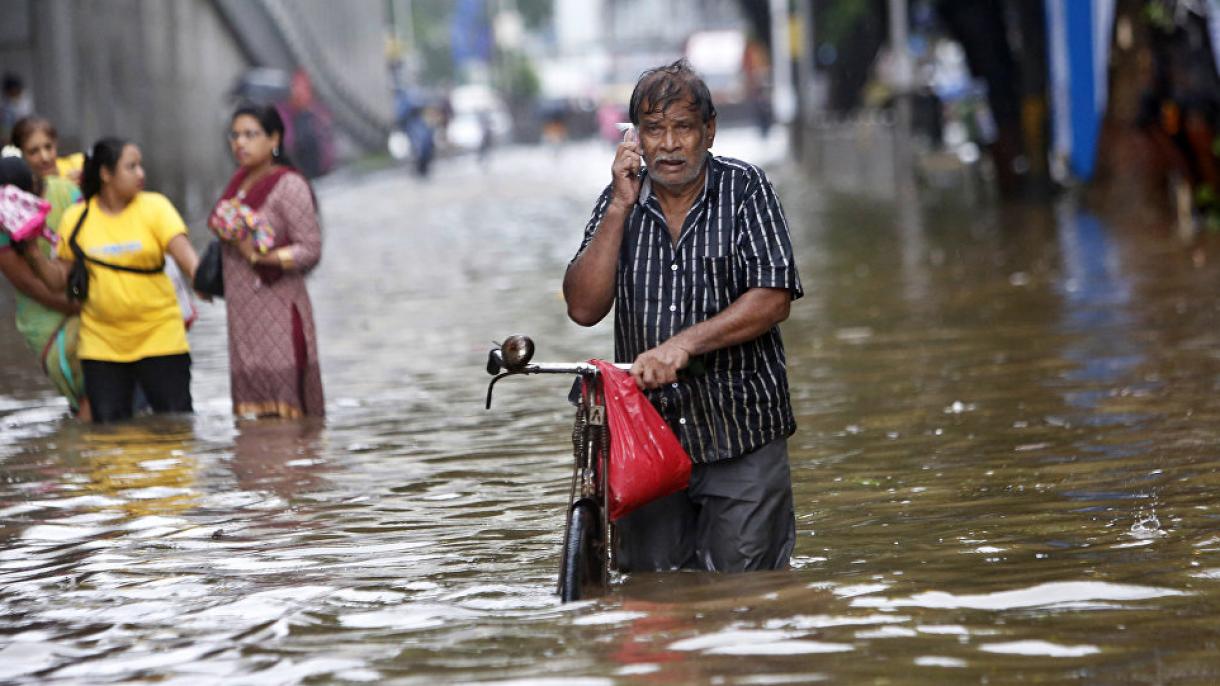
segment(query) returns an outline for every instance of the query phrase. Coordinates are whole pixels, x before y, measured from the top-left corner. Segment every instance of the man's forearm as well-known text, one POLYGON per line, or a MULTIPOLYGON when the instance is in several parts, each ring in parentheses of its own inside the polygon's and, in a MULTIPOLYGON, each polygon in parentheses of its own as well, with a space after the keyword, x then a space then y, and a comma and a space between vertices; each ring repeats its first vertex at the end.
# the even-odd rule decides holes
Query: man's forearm
POLYGON ((615 282, 623 233, 628 211, 611 203, 587 247, 568 268, 563 281, 563 290, 569 317, 575 322, 584 326, 591 326, 602 320, 613 305, 615 282))
POLYGON ((754 288, 747 291, 727 308, 713 317, 680 332, 664 343, 678 346, 692 357, 749 341, 757 338, 787 318, 790 310, 791 294, 786 289, 754 288))
POLYGON ((753 340, 786 318, 790 309, 791 293, 783 289, 755 288, 745 293, 724 310, 711 318, 684 330, 655 347, 640 354, 633 362, 631 374, 642 388, 651 389, 675 381, 679 370, 688 366, 692 358, 698 355, 753 340))

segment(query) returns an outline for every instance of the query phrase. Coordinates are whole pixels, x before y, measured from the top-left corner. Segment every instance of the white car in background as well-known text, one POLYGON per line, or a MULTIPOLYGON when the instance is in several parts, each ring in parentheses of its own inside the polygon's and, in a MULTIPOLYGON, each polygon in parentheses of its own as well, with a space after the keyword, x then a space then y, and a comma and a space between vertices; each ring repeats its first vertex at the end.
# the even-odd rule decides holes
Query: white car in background
POLYGON ((450 147, 462 151, 478 151, 483 141, 485 127, 490 130, 492 145, 498 145, 507 142, 510 138, 512 131, 512 118, 506 105, 497 93, 487 86, 474 84, 456 87, 451 92, 449 96, 452 113, 446 132, 447 141, 450 147))

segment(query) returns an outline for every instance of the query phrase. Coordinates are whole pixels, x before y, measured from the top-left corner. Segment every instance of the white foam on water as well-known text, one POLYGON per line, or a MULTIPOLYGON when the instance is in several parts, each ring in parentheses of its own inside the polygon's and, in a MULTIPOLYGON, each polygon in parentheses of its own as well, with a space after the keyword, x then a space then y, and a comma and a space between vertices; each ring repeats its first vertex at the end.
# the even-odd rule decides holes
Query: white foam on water
POLYGON ((1003 610, 1103 600, 1116 601, 1140 600, 1173 596, 1190 595, 1186 592, 1163 588, 1101 582, 1081 582, 1054 582, 1041 584, 1028 588, 984 594, 960 595, 939 591, 919 593, 905 598, 881 598, 869 597, 852 599, 852 606, 880 608, 917 607, 945 609, 964 609, 1003 610))
POLYGON ((648 616, 647 613, 630 611, 614 611, 585 616, 574 619, 572 623, 575 625, 605 625, 625 623, 648 616))
POLYGON ((916 627, 916 631, 920 633, 939 635, 953 635, 968 636, 971 632, 964 627, 959 625, 920 625, 916 627))
POLYGON ((614 686, 614 679, 606 679, 596 676, 577 677, 565 676, 535 676, 528 679, 511 679, 503 681, 460 681, 459 684, 477 684, 481 686, 614 686))
POLYGON ((66 541, 90 539, 102 534, 107 529, 96 527, 49 525, 35 525, 24 530, 21 535, 23 540, 44 541, 66 541))
POLYGON ((643 664, 626 665, 615 671, 616 675, 623 676, 642 675, 655 673, 660 671, 660 666, 652 663, 641 663, 643 664))
POLYGON ((174 518, 162 516, 151 515, 138 518, 127 522, 122 528, 131 531, 136 531, 145 529, 178 528, 182 528, 193 526, 190 521, 180 518, 174 518))
POLYGON ((918 666, 931 667, 956 668, 962 668, 967 666, 966 661, 956 658, 937 656, 922 656, 914 659, 914 664, 918 666))
POLYGON ((479 616, 477 613, 455 606, 431 603, 419 603, 403 605, 367 612, 357 612, 339 616, 338 621, 343 626, 351 628, 414 630, 442 626, 456 620, 467 620, 479 616))
POLYGON ((787 640, 778 642, 719 647, 706 652, 710 654, 737 655, 756 655, 760 656, 814 654, 846 652, 854 650, 854 646, 850 644, 824 642, 804 640, 787 640))
POLYGON ((833 594, 839 597, 848 598, 858 596, 871 594, 886 590, 890 586, 883 584, 858 584, 839 587, 830 589, 833 594))
POLYGON ((697 651, 753 643, 767 643, 783 640, 793 636, 793 632, 772 630, 729 630, 680 640, 669 645, 670 650, 687 651, 697 651))
POLYGON ((833 643, 794 639, 799 635, 789 631, 767 630, 728 630, 703 636, 694 637, 677 641, 669 646, 670 650, 687 651, 701 651, 711 654, 738 655, 786 655, 843 652, 854 650, 851 644, 833 643))
POLYGON ((901 615, 879 614, 870 614, 857 617, 849 616, 819 615, 798 615, 788 618, 767 620, 762 627, 769 629, 790 629, 805 630, 820 629, 844 626, 885 624, 900 624, 909 621, 910 617, 901 615))
POLYGON ((864 640, 871 639, 878 639, 902 637, 911 637, 916 635, 916 631, 910 628, 894 626, 888 626, 875 629, 860 631, 855 634, 856 638, 864 640))
POLYGON ((393 591, 372 591, 348 588, 339 590, 331 596, 334 599, 347 602, 375 604, 378 603, 388 603, 401 602, 406 596, 405 594, 393 591))
POLYGON ((980 645, 980 650, 992 653, 1033 656, 1041 656, 1062 658, 1087 656, 1101 652, 1098 647, 1090 645, 1079 645, 1069 646, 1037 640, 1027 640, 1010 642, 980 645))

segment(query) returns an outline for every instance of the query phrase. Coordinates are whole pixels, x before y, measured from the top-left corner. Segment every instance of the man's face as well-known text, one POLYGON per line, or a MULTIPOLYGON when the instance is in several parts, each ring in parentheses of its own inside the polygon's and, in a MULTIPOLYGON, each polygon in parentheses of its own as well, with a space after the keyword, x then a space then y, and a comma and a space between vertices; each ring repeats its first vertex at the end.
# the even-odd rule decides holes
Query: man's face
POLYGON ((698 179, 703 168, 707 153, 713 144, 716 128, 714 118, 707 123, 703 123, 699 110, 691 99, 675 101, 663 111, 651 111, 650 103, 643 103, 639 132, 640 145, 653 182, 673 191, 681 190, 698 179))

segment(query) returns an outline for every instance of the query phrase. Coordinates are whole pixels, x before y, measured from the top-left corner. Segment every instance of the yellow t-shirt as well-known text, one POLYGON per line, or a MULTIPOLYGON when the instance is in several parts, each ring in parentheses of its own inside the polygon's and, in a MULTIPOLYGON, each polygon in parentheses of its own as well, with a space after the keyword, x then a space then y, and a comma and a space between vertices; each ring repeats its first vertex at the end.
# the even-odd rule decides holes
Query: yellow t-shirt
POLYGON ((74 153, 66 156, 57 158, 56 162, 57 172, 59 176, 67 178, 73 172, 80 174, 83 168, 84 156, 82 153, 74 153))
MULTIPOLYGON (((172 282, 165 273, 147 274, 120 271, 87 262, 90 282, 87 299, 82 308, 78 352, 79 359, 119 362, 132 362, 148 357, 181 354, 189 351, 184 324, 172 282)), ((119 215, 109 215, 100 208, 96 198, 89 201, 89 213, 76 240, 86 255, 109 263, 139 268, 154 268, 168 258, 166 247, 172 238, 187 232, 185 223, 167 198, 157 193, 141 192, 119 215)), ((74 260, 68 240, 85 206, 77 204, 65 211, 61 219, 57 255, 64 260, 74 260)))

